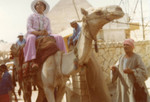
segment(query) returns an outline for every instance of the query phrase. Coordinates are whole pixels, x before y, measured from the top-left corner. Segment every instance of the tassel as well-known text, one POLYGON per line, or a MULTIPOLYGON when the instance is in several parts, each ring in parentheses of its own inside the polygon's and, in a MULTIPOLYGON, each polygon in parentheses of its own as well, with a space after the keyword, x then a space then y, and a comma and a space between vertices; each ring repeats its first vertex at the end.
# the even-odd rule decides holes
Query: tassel
POLYGON ((97 41, 96 40, 94 45, 95 47, 95 52, 98 53, 97 41))

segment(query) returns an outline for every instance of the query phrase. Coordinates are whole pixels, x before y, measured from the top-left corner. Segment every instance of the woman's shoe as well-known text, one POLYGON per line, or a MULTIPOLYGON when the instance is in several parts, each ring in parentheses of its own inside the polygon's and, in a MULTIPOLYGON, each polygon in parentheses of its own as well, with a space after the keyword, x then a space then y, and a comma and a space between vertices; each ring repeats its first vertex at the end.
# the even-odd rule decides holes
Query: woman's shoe
POLYGON ((37 70, 39 67, 40 66, 36 63, 33 63, 31 66, 32 71, 33 70, 37 70))

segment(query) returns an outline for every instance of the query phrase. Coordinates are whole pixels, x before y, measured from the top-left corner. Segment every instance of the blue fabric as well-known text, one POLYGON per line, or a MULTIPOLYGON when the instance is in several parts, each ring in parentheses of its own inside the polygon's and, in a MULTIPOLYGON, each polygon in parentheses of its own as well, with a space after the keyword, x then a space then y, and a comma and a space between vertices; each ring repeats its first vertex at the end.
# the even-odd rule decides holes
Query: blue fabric
POLYGON ((79 38, 81 30, 81 26, 78 24, 77 23, 78 27, 77 25, 77 31, 74 27, 73 32, 73 34, 70 38, 69 36, 68 42, 68 46, 70 44, 70 40, 72 37, 73 41, 73 45, 75 45, 75 43, 79 38))
POLYGON ((23 41, 18 40, 17 43, 17 45, 21 46, 25 44, 26 42, 24 38, 23 41))
POLYGON ((8 92, 12 90, 12 85, 11 76, 8 72, 7 70, 6 73, 5 71, 1 81, 0 82, 0 95, 7 94, 8 94, 8 92))

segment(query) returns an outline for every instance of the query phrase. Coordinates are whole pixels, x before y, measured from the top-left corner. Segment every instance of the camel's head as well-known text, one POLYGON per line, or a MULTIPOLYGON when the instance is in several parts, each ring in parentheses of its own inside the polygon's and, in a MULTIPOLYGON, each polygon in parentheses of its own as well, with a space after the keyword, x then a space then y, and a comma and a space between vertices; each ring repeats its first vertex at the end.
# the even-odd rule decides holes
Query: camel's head
POLYGON ((16 44, 12 44, 12 46, 10 48, 11 54, 14 56, 18 56, 19 52, 18 54, 19 46, 16 44))
POLYGON ((81 9, 81 11, 83 15, 83 20, 82 18, 83 24, 84 25, 88 25, 88 26, 87 30, 88 28, 92 34, 97 34, 97 33, 99 30, 100 29, 107 23, 115 19, 116 19, 120 18, 124 16, 124 13, 120 7, 118 6, 112 5, 114 6, 109 6, 101 8, 96 9, 90 8, 90 9, 86 11, 85 9, 81 9))

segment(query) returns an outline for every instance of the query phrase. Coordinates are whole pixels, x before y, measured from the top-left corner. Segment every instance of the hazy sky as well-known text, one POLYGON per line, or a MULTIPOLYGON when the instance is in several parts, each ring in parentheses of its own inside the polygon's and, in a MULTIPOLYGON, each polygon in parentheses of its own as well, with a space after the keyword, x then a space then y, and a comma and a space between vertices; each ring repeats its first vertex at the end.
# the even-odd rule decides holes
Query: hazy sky
MULTIPOLYGON (((15 42, 17 41, 17 37, 20 32, 24 34, 26 33, 26 27, 27 19, 30 14, 32 14, 31 7, 30 9, 30 5, 32 1, 33 0, 0 0, 0 40, 3 40, 9 42, 15 42)), ((90 4, 96 7, 104 6, 114 4, 120 5, 119 4, 121 0, 92 0, 87 0, 90 4)), ((143 2, 144 11, 146 16, 150 14, 149 12, 150 10, 150 6, 148 6, 148 2, 150 4, 148 1, 150 1, 150 0, 142 0, 143 2)), ((50 5, 51 9, 59 0, 46 0, 50 5)), ((125 7, 126 2, 123 2, 120 4, 126 12, 130 11, 131 9, 126 8, 127 4, 125 7)), ((123 1, 133 1, 134 3, 138 0, 122 0, 123 1)), ((131 6, 132 10, 134 10, 134 6, 132 5, 128 5, 129 7, 131 6)), ((145 19, 147 19, 146 17, 145 19)))

